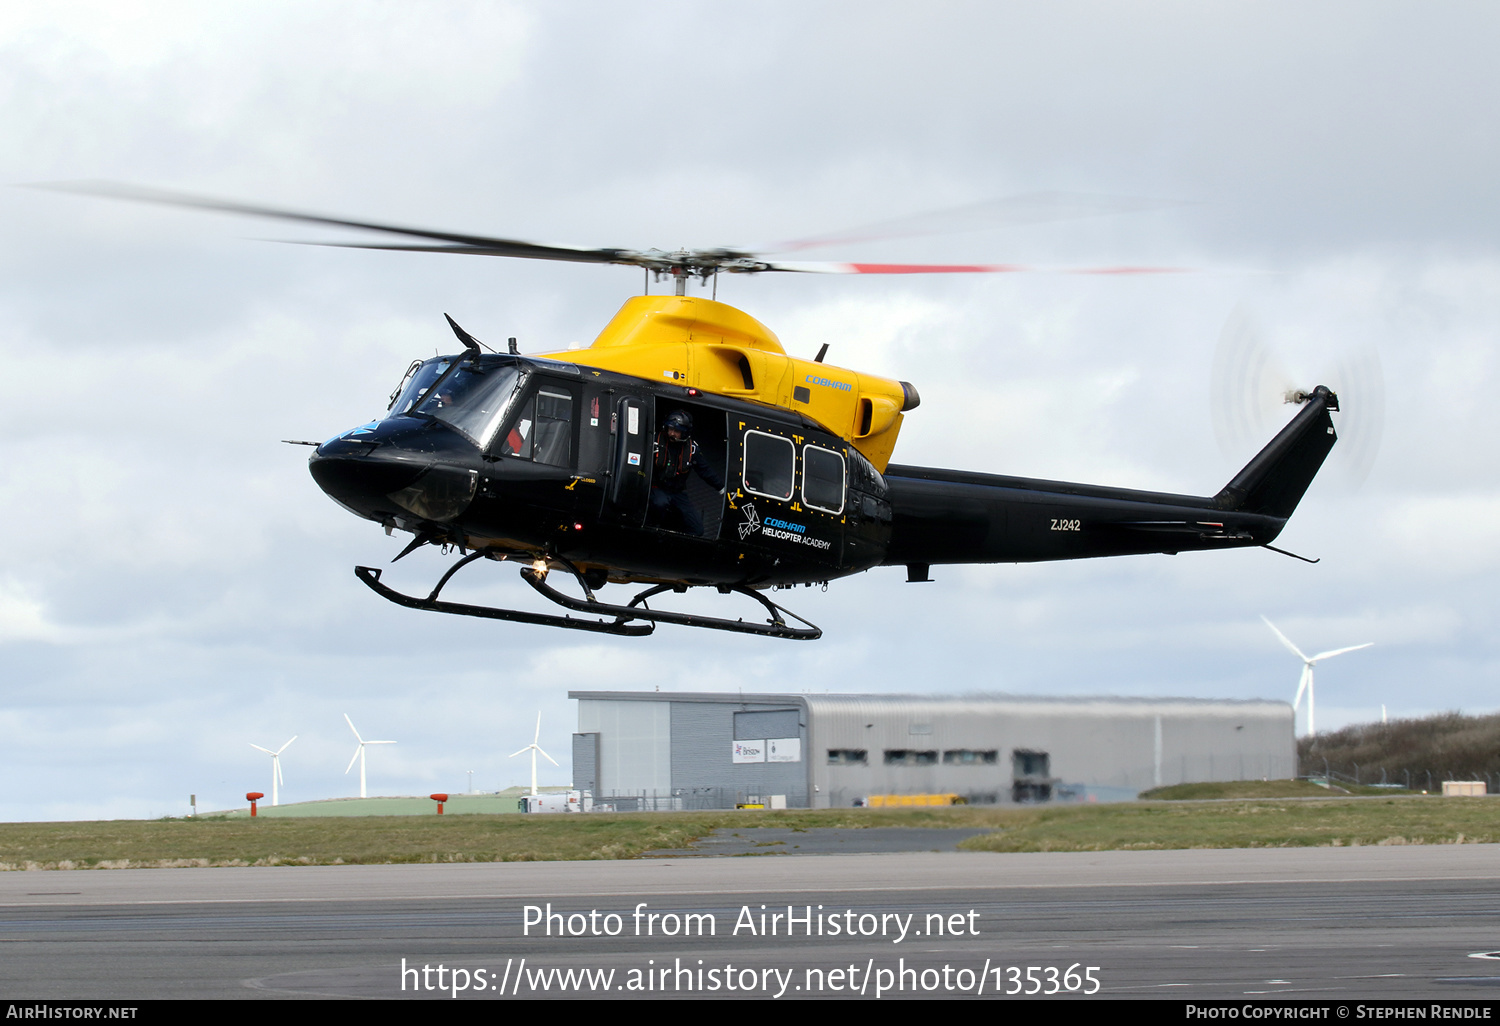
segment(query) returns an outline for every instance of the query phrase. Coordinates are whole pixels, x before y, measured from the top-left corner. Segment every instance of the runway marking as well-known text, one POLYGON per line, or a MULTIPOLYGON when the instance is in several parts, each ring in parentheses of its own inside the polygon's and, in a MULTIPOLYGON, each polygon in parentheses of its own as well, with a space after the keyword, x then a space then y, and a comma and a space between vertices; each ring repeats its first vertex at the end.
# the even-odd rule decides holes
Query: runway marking
MULTIPOLYGON (((1220 880, 1088 882, 1061 881, 1042 883, 943 884, 927 885, 893 884, 861 884, 851 889, 872 893, 910 893, 967 890, 1010 891, 1054 890, 1089 890, 1105 888, 1212 887, 1264 886, 1310 884, 1380 884, 1487 881, 1500 879, 1500 874, 1354 878, 1346 876, 1220 880)), ((535 886, 510 892, 479 892, 414 895, 387 895, 351 894, 346 897, 308 896, 273 896, 232 898, 126 899, 93 898, 85 903, 25 903, 17 901, 0 901, 0 908, 46 907, 50 904, 111 906, 142 905, 286 903, 353 900, 374 901, 514 900, 531 896, 535 886)), ((671 889, 673 895, 701 895, 762 894, 774 889, 779 894, 826 893, 829 884, 805 886, 779 884, 747 888, 704 887, 671 889)), ((590 889, 590 894, 599 897, 630 897, 645 893, 639 883, 617 889, 590 889)), ((224 872, 234 872, 237 867, 224 867, 224 872)))

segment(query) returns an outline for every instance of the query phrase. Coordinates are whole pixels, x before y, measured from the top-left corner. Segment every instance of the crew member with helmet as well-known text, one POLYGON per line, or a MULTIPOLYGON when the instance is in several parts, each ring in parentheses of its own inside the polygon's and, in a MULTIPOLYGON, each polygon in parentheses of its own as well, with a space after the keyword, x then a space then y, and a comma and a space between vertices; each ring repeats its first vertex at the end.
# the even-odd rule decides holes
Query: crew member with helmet
POLYGON ((693 436, 693 421, 690 412, 676 408, 666 416, 657 439, 650 501, 651 519, 661 526, 678 529, 672 522, 675 516, 685 533, 701 536, 704 530, 702 518, 686 491, 690 475, 696 472, 703 481, 717 491, 724 487, 723 476, 703 456, 693 436))

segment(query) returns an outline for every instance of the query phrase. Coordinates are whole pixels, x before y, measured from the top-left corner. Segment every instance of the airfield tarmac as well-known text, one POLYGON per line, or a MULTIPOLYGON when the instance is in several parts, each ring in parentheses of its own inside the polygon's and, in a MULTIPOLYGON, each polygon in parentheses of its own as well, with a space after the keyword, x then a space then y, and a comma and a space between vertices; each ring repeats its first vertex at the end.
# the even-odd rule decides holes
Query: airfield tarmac
POLYGON ((800 855, 580 862, 20 872, 0 873, 0 987, 7 998, 439 998, 447 1000, 464 970, 462 1000, 561 997, 809 997, 873 997, 884 982, 884 997, 991 996, 1010 989, 1046 988, 1091 966, 1102 997, 1488 1000, 1500 992, 1500 961, 1470 956, 1500 950, 1500 845, 998 854, 954 852, 800 855), (768 914, 809 907, 824 935, 760 931, 761 904, 768 914), (525 935, 526 907, 549 904, 586 935, 540 935, 541 924, 525 935), (661 936, 688 912, 714 915, 714 936, 661 936), (634 910, 643 901, 652 936, 635 936, 634 910), (615 971, 615 976, 567 980, 555 970, 615 971))

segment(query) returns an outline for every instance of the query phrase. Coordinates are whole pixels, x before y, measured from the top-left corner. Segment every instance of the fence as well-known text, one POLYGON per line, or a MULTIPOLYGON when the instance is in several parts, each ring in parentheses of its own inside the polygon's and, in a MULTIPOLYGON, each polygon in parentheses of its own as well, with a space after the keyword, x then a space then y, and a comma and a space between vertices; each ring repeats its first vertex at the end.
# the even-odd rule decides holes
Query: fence
POLYGON ((1304 776, 1317 776, 1332 782, 1342 782, 1356 785, 1396 787, 1432 793, 1440 793, 1443 781, 1483 781, 1489 794, 1500 793, 1500 772, 1477 772, 1448 769, 1403 769, 1390 774, 1384 766, 1378 767, 1378 773, 1373 769, 1362 769, 1358 763, 1350 763, 1336 770, 1327 759, 1305 760, 1302 766, 1304 776))
MULTIPOLYGON (((666 792, 653 790, 596 792, 593 801, 595 811, 635 812, 640 811, 700 811, 731 810, 742 804, 763 804, 770 808, 772 795, 768 791, 757 788, 698 787, 694 788, 677 788, 666 792)), ((787 804, 793 807, 802 807, 805 803, 801 796, 787 795, 787 804)))

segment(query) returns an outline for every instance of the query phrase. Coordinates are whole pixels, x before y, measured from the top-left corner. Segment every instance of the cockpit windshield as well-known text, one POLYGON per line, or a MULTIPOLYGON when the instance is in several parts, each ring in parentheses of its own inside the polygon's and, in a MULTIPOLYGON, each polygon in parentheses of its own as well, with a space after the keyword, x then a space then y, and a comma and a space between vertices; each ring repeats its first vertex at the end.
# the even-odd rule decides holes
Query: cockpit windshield
POLYGON ((430 386, 450 366, 451 358, 438 358, 416 364, 407 374, 391 403, 386 416, 392 417, 408 414, 430 386))
POLYGON ((481 448, 487 447, 517 389, 521 371, 515 364, 494 362, 494 357, 478 360, 460 357, 461 365, 449 372, 454 358, 435 359, 421 366, 392 405, 388 416, 407 415, 430 416, 455 428, 481 448))

